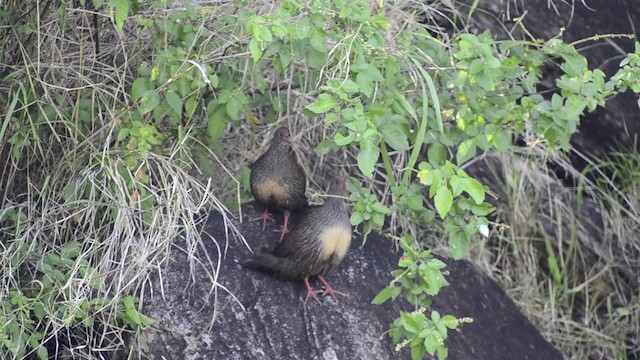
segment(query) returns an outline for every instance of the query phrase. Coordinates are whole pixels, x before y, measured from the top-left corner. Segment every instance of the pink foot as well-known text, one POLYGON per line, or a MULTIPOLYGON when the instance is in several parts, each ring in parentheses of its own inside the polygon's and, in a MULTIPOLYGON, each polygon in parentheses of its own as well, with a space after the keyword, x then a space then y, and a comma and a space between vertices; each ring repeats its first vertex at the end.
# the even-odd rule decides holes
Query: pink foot
POLYGON ((273 221, 273 219, 270 213, 268 208, 265 208, 264 212, 263 213, 260 217, 253 219, 255 221, 262 220, 263 224, 262 230, 264 231, 265 229, 266 224, 267 220, 273 221))
POLYGON ((307 289, 307 296, 305 300, 305 305, 309 299, 309 298, 313 298, 315 300, 319 303, 320 303, 320 301, 316 295, 322 292, 321 290, 313 290, 310 285, 309 282, 308 278, 305 278, 304 281, 305 285, 307 289))
POLYGON ((345 296, 345 294, 337 291, 333 289, 332 288, 328 283, 324 277, 319 276, 319 279, 323 285, 322 289, 322 293, 326 295, 330 295, 333 299, 337 301, 337 299, 336 295, 340 295, 345 296))
POLYGON ((278 229, 277 232, 280 232, 281 235, 279 241, 283 241, 282 240, 287 233, 289 232, 288 227, 289 212, 285 212, 284 215, 284 224, 279 231, 278 229))

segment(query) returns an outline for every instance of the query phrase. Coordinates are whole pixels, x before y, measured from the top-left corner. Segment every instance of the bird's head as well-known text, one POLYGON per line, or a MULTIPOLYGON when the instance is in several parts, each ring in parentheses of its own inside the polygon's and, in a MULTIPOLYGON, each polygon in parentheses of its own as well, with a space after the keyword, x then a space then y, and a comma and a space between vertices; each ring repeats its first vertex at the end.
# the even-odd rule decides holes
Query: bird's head
POLYGON ((289 130, 286 128, 282 127, 277 129, 274 135, 273 140, 274 143, 277 144, 286 143, 284 144, 292 145, 292 141, 289 130))

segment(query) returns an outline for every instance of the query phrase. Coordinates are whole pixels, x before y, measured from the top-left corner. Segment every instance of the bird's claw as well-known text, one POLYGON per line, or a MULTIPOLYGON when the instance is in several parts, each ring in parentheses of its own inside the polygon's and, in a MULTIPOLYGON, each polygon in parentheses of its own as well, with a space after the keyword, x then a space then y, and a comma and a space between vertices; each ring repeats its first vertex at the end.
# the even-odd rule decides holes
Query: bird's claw
POLYGON ((282 240, 287 233, 289 233, 288 227, 282 226, 280 230, 274 230, 274 232, 278 232, 282 235, 280 237, 280 241, 282 241, 282 240))
POLYGON ((263 224, 262 228, 263 232, 265 229, 267 220, 274 221, 272 216, 269 212, 268 209, 265 209, 265 210, 261 216, 254 219, 252 220, 256 221, 260 221, 261 220, 263 224))

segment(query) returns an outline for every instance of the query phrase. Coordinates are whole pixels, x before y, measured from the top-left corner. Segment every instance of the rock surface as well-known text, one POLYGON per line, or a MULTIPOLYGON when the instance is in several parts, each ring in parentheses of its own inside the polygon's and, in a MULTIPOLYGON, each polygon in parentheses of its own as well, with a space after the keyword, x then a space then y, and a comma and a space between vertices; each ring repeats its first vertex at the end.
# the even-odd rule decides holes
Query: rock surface
MULTIPOLYGON (((412 311, 413 307, 399 298, 379 306, 369 304, 377 292, 389 283, 400 255, 388 240, 378 235, 371 235, 365 246, 361 247, 361 238, 355 238, 338 274, 328 279, 334 288, 347 294, 336 301, 324 296, 321 304, 311 301, 306 304, 304 284, 278 280, 264 274, 245 270, 238 264, 250 252, 241 242, 231 239, 225 244, 224 224, 219 216, 212 214, 204 230, 219 243, 219 249, 212 240, 205 240, 206 251, 212 259, 221 258, 217 282, 235 295, 246 311, 219 287, 216 294, 203 270, 195 270, 195 282, 189 282, 190 270, 185 252, 174 250, 173 261, 162 272, 164 298, 160 292, 160 276, 152 279, 153 292, 146 292, 143 312, 158 320, 156 324, 142 336, 141 351, 146 358, 161 359, 410 359, 408 348, 396 353, 395 346, 385 333, 400 311, 412 311), (217 312, 213 309, 217 298, 217 312)), ((468 261, 447 261, 450 286, 443 289, 431 307, 441 313, 472 317, 475 321, 451 332, 447 341, 450 359, 562 359, 560 352, 547 342, 519 311, 497 283, 481 273, 468 261)), ((278 238, 272 223, 263 234, 258 223, 246 220, 257 217, 262 210, 256 205, 244 207, 245 221, 237 227, 254 250, 274 246, 278 238)), ((317 288, 321 285, 314 278, 311 285, 317 288)), ((292 226, 297 225, 296 213, 292 217, 292 226)))

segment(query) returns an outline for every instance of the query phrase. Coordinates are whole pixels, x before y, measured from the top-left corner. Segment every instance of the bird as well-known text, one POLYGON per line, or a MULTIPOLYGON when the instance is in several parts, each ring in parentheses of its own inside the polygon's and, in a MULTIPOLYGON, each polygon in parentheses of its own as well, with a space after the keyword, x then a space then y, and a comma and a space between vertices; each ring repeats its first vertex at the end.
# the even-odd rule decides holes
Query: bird
POLYGON ((303 169, 299 163, 293 150, 293 144, 289 130, 281 126, 275 132, 270 144, 269 149, 250 166, 250 188, 255 199, 265 207, 263 215, 255 220, 262 220, 264 231, 267 220, 271 219, 269 209, 282 211, 284 215, 284 224, 281 230, 280 242, 288 231, 288 224, 291 211, 301 210, 307 206, 306 189, 306 177, 303 169))
POLYGON ((350 246, 352 235, 352 229, 349 213, 342 197, 346 192, 344 178, 333 179, 329 192, 332 196, 328 197, 321 206, 309 207, 302 212, 302 217, 298 225, 279 242, 272 251, 264 251, 254 255, 243 263, 246 268, 270 273, 291 280, 303 280, 307 289, 307 295, 305 303, 311 298, 319 302, 317 294, 322 293, 330 296, 337 300, 336 295, 344 295, 331 287, 325 278, 336 273, 350 246), (317 276, 323 285, 321 290, 313 290, 308 282, 310 276, 317 276))

